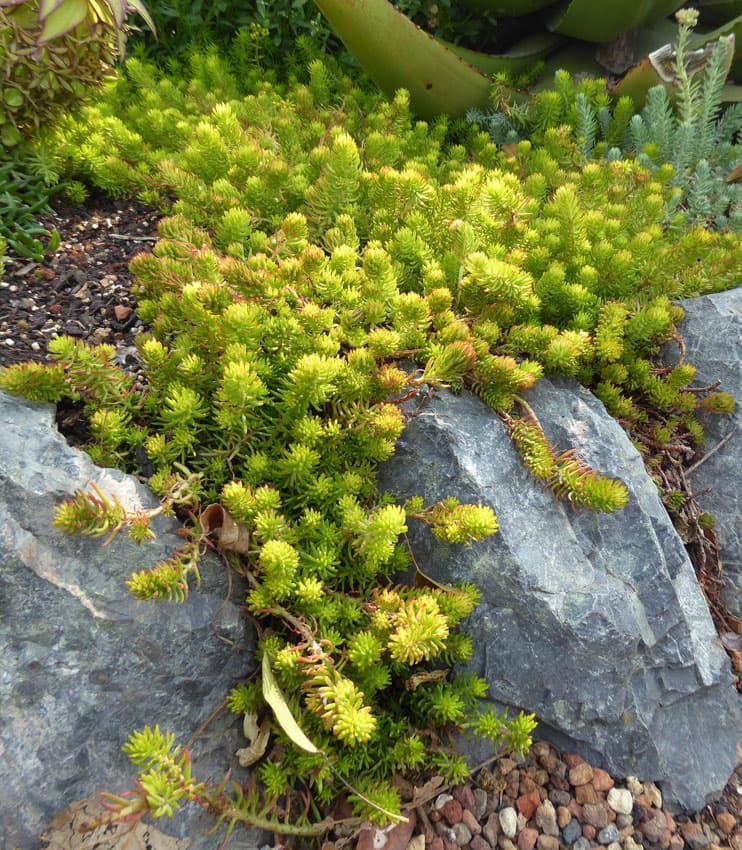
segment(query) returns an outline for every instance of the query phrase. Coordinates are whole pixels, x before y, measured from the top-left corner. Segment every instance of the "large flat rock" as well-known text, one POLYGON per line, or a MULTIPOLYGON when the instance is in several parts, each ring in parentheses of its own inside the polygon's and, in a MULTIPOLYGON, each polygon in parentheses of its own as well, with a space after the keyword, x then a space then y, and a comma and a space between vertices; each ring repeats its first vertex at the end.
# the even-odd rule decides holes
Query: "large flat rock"
POLYGON ((478 397, 442 392, 409 423, 398 441, 396 455, 382 466, 379 485, 403 499, 419 493, 429 504, 451 494, 463 502, 491 504, 499 519, 499 534, 465 549, 437 542, 427 529, 411 523, 409 538, 419 567, 439 582, 471 581, 481 590, 482 601, 464 626, 473 638, 474 654, 468 668, 488 680, 493 701, 535 713, 541 725, 538 734, 619 776, 634 775, 661 783, 667 804, 676 809, 697 810, 722 790, 736 764, 735 744, 742 735, 742 717, 727 658, 718 640, 686 552, 633 445, 597 399, 574 382, 543 379, 526 395, 550 438, 562 449, 573 447, 592 466, 625 482, 632 498, 624 510, 608 515, 576 510, 545 492, 528 476, 500 419, 478 397))
MULTIPOLYGON (((85 454, 69 447, 55 428, 53 407, 31 404, 0 393, 0 676, 0 848, 34 850, 42 845, 38 837, 56 812, 101 790, 120 792, 130 787, 137 772, 120 750, 130 732, 150 724, 174 732, 179 743, 185 744, 223 701, 229 689, 252 672, 254 641, 239 610, 241 591, 234 585, 230 599, 225 567, 216 557, 204 559, 201 590, 193 590, 184 605, 137 602, 124 585, 132 572, 168 557, 178 544, 176 520, 156 521, 157 540, 138 548, 123 534, 104 548, 101 540, 67 536, 52 529, 53 508, 62 498, 94 481, 104 493, 115 494, 126 507, 156 505, 153 495, 133 478, 115 470, 96 468, 85 454), (215 631, 236 646, 221 641, 215 631)), ((225 709, 204 729, 192 746, 195 777, 221 779, 237 747, 244 746, 240 721, 225 709)), ((213 850, 219 839, 202 833, 211 825, 194 805, 173 820, 156 823, 166 833, 191 839, 191 850, 213 850)), ((260 836, 248 833, 232 841, 232 848, 254 848, 260 836)))
MULTIPOLYGON (((687 360, 697 368, 694 386, 707 386, 721 380, 719 389, 730 393, 737 401, 736 411, 730 415, 699 414, 706 437, 703 448, 705 459, 687 476, 698 503, 715 517, 715 532, 719 545, 725 585, 721 597, 729 611, 742 618, 742 287, 736 289, 679 302, 687 314, 678 329, 684 341, 687 360)), ((666 362, 673 363, 677 360, 677 346, 668 345, 664 350, 666 362)))

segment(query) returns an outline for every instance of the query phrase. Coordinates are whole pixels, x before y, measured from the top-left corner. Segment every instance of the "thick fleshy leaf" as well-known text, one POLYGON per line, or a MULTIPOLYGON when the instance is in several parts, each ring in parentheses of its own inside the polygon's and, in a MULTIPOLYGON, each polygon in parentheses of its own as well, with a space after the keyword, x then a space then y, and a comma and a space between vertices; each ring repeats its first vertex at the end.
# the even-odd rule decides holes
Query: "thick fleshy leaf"
POLYGON ((547 26, 552 31, 584 41, 601 43, 612 41, 633 28, 671 14, 683 5, 682 0, 615 0, 604 0, 598 3, 593 0, 567 0, 553 13, 547 14, 547 26))
POLYGON ((56 9, 68 0, 39 0, 38 9, 38 17, 39 21, 43 21, 56 9))
POLYGON ((550 5, 554 5, 555 0, 464 0, 464 5, 468 8, 504 17, 516 17, 532 13, 543 9, 550 5))
POLYGON ((742 13, 737 16, 727 21, 723 25, 712 31, 704 33, 696 33, 692 38, 690 42, 692 48, 696 49, 712 41, 716 41, 721 35, 734 35, 735 40, 734 53, 730 69, 730 76, 737 81, 742 81, 742 13))
MULTIPOLYGON (((724 35, 735 34, 735 53, 730 72, 733 78, 738 79, 742 77, 742 13, 728 19, 720 26, 712 30, 701 28, 696 30, 689 38, 689 49, 694 50, 700 49, 724 35)), ((673 43, 677 38, 677 24, 668 18, 644 26, 635 33, 634 42, 635 57, 639 58, 647 56, 665 45, 673 43)))
POLYGON ((491 54, 475 51, 448 43, 441 39, 437 39, 445 47, 481 72, 491 76, 502 71, 507 71, 512 74, 518 74, 530 70, 537 61, 544 60, 558 49, 564 43, 564 39, 556 34, 547 32, 539 32, 527 37, 511 47, 507 52, 499 54, 491 54))
MULTIPOLYGON (((672 46, 668 44, 651 53, 628 71, 614 86, 611 93, 614 98, 628 96, 633 99, 638 110, 643 107, 648 90, 657 85, 665 85, 668 89, 672 89, 674 76, 673 68, 674 54, 672 46)), ((694 56, 696 63, 707 61, 717 40, 715 37, 710 44, 705 46, 703 55, 694 56)), ((731 64, 734 53, 734 36, 727 36, 728 62, 731 64)))
POLYGON ((442 113, 457 116, 474 107, 486 108, 491 84, 490 80, 411 22, 386 0, 315 0, 316 4, 344 44, 379 87, 391 97, 400 87, 409 90, 412 110, 422 118, 430 118, 442 113))
POLYGON ((42 44, 55 39, 73 30, 85 21, 89 10, 87 0, 64 0, 64 2, 48 15, 43 25, 39 40, 42 44))
POLYGON ((128 0, 128 5, 129 9, 139 14, 145 21, 147 25, 155 37, 157 37, 157 33, 155 25, 147 9, 142 0, 128 0))

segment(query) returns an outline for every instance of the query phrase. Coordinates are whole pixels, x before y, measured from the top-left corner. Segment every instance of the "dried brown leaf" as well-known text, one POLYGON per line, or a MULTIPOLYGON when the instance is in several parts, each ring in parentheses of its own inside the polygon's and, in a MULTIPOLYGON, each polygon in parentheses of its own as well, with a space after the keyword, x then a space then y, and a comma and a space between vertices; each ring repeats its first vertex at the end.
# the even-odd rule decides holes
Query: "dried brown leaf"
POLYGON ((258 725, 257 714, 248 712, 244 714, 243 731, 249 743, 247 747, 240 749, 235 753, 242 767, 247 767, 258 761, 264 754, 267 747, 270 735, 270 720, 264 720, 262 724, 258 725))
POLYGON ((742 165, 738 166, 727 176, 726 181, 728 183, 736 182, 742 179, 742 165))
POLYGON ((107 811, 95 800, 84 799, 73 803, 65 810, 55 815, 48 830, 39 838, 49 845, 43 850, 187 850, 191 843, 190 839, 176 839, 141 821, 122 823, 105 823, 92 829, 86 828, 91 824, 107 817, 107 811))
POLYGON ((206 535, 212 535, 216 540, 218 548, 244 554, 249 553, 250 536, 247 526, 234 520, 230 513, 217 502, 206 507, 199 516, 199 521, 206 535))
POLYGON ((414 788, 411 806, 415 808, 427 802, 434 797, 444 781, 442 776, 434 776, 422 786, 414 788))

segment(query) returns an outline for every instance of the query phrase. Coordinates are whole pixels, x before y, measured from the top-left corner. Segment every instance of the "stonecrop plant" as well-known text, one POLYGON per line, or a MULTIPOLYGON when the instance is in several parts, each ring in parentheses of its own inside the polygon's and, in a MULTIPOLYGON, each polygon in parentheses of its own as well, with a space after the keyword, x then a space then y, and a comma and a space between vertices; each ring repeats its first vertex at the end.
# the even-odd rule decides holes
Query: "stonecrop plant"
MULTIPOLYGON (((652 361, 660 343, 672 339, 681 311, 670 299, 729 287, 741 277, 742 247, 732 235, 667 225, 673 194, 671 166, 649 172, 636 161, 587 161, 564 129, 548 129, 539 148, 523 140, 508 157, 480 130, 440 119, 430 124, 413 120, 404 91, 389 103, 360 89, 334 65, 313 62, 307 84, 284 89, 253 79, 245 95, 214 55, 197 60, 194 80, 175 83, 135 60, 101 104, 62 126, 55 148, 67 175, 168 207, 156 247, 132 261, 140 316, 150 328, 137 344, 146 377, 142 384, 116 366, 114 349, 61 337, 49 343, 53 363, 14 365, 0 374, 3 389, 48 402, 68 397, 82 404, 90 426, 89 453, 97 463, 140 473, 143 457, 161 511, 190 516, 182 546, 168 561, 133 573, 128 586, 139 599, 181 601, 197 577, 204 547, 216 547, 247 584, 246 608, 259 627, 262 676, 233 690, 228 707, 245 716, 261 789, 199 783, 191 776, 188 754, 157 728, 134 733, 126 749, 142 770, 134 794, 111 801, 120 816, 169 815, 186 799, 196 799, 228 826, 251 822, 279 832, 313 835, 329 828, 310 816, 347 788, 355 814, 387 823, 402 816, 393 777, 426 769, 456 782, 467 775, 466 763, 444 743, 446 730, 459 729, 520 753, 529 747, 534 718, 480 711, 486 682, 450 669, 470 658, 471 640, 457 628, 478 601, 474 586, 441 587, 424 578, 425 564, 412 565, 419 581, 403 586, 397 577, 411 566, 404 535, 410 523, 421 522, 450 545, 472 545, 497 531, 497 520, 489 506, 396 501, 374 484, 377 465, 390 457, 405 423, 400 402, 442 388, 473 390, 503 417, 532 477, 577 507, 612 512, 627 503, 625 486, 591 469, 566 446, 551 446, 524 394, 545 373, 574 378, 591 388, 626 425, 647 419, 649 409, 665 411, 668 433, 702 434, 694 410, 728 411, 734 403, 724 392, 690 392, 694 368, 684 361, 668 373, 652 361), (287 823, 275 802, 293 789, 305 791, 314 803, 287 823)), ((147 540, 152 512, 131 512, 101 492, 79 493, 56 511, 56 526, 65 531, 107 536, 126 529, 136 542, 147 540)))

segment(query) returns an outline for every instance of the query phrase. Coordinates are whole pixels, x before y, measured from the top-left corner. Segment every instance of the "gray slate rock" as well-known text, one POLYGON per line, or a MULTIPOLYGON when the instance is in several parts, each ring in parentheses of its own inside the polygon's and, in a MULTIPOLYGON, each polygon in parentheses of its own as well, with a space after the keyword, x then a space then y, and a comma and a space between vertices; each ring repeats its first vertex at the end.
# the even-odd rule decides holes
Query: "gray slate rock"
MULTIPOLYGON (((103 549, 101 540, 62 535, 51 527, 53 508, 62 498, 92 481, 128 506, 157 504, 151 493, 131 476, 94 466, 87 455, 69 447, 54 426, 54 408, 31 404, 0 393, 0 720, 0 848, 34 850, 42 845, 38 837, 55 813, 102 790, 118 793, 130 787, 137 772, 120 750, 131 731, 156 724, 175 733, 177 743, 185 744, 225 698, 227 690, 252 672, 254 639, 239 611, 242 591, 235 585, 229 602, 225 569, 216 557, 203 562, 201 590, 193 590, 183 606, 137 602, 124 585, 130 574, 169 556, 178 543, 176 520, 156 521, 157 540, 138 548, 123 534, 103 549), (220 634, 240 647, 234 650, 211 633, 212 618, 220 634)), ((239 719, 223 710, 193 744, 194 777, 221 779, 237 748, 245 745, 239 719)), ((192 839, 191 850, 213 850, 219 839, 202 833, 211 825, 193 805, 184 814, 155 823, 164 833, 192 839)), ((231 850, 247 850, 263 844, 263 834, 252 830, 232 839, 231 850)))
MULTIPOLYGON (((719 544, 725 584, 720 597, 731 613, 742 618, 742 292, 741 288, 679 302, 687 314, 678 327, 686 348, 686 359, 697 368, 694 386, 708 386, 718 380, 722 381, 719 389, 731 394, 738 402, 733 415, 699 415, 706 437, 702 450, 709 457, 688 477, 700 506, 715 516, 715 531, 719 544)), ((664 359, 671 364, 677 363, 678 349, 674 344, 663 348, 664 359)))
POLYGON ((573 509, 530 480, 499 418, 483 402, 469 394, 442 393, 405 427, 394 457, 382 466, 379 486, 404 499, 418 493, 430 504, 450 494, 463 502, 490 504, 498 516, 500 531, 492 538, 464 549, 439 542, 420 524, 411 523, 409 538, 419 567, 438 582, 472 581, 483 598, 464 626, 473 638, 473 657, 467 668, 488 680, 493 701, 534 712, 540 722, 539 735, 618 776, 635 775, 661 782, 669 806, 697 810, 722 789, 735 766, 735 744, 742 731, 742 717, 727 658, 720 645, 685 550, 636 451, 621 428, 593 395, 570 380, 541 380, 527 396, 550 439, 563 449, 573 447, 593 467, 626 483, 632 497, 624 510, 608 515, 573 509))

